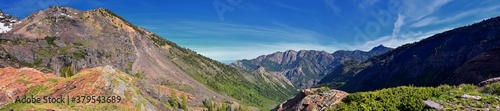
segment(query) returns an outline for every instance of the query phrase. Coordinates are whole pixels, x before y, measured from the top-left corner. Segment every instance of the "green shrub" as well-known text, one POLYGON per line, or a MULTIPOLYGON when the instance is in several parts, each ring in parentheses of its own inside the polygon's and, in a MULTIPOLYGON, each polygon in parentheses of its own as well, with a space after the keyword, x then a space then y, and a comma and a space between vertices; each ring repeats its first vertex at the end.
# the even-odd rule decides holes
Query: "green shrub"
POLYGON ((500 95, 500 83, 492 83, 494 84, 485 85, 483 90, 482 91, 483 93, 487 93, 496 95, 500 95))
POLYGON ((475 90, 476 90, 477 87, 475 85, 467 84, 461 84, 460 86, 459 84, 459 89, 464 92, 471 92, 475 90))
POLYGON ((341 104, 331 110, 343 110, 347 109, 352 110, 350 109, 359 110, 405 110, 418 111, 423 110, 424 107, 423 100, 426 100, 432 97, 436 97, 442 94, 439 88, 420 87, 402 86, 400 87, 384 89, 376 91, 368 92, 360 92, 351 94, 346 97, 341 104))
POLYGON ((183 93, 181 97, 181 102, 180 106, 181 104, 181 109, 185 110, 186 111, 188 110, 188 105, 187 98, 186 94, 183 93))
POLYGON ((76 72, 75 67, 72 63, 70 66, 65 66, 61 67, 59 71, 61 75, 59 76, 67 78, 73 76, 76 72))
POLYGON ((55 46, 57 45, 53 42, 59 38, 57 37, 53 37, 47 36, 43 38, 45 39, 43 40, 46 40, 49 45, 51 45, 55 46))
POLYGON ((325 86, 323 86, 319 88, 315 91, 314 90, 314 94, 317 94, 323 92, 328 91, 331 89, 325 86))
POLYGON ((138 72, 133 75, 135 76, 133 77, 142 78, 142 73, 140 72, 138 72))
POLYGON ((176 96, 177 94, 175 90, 171 89, 171 94, 170 95, 169 102, 170 106, 174 107, 175 108, 180 108, 181 105, 180 104, 179 98, 176 96))

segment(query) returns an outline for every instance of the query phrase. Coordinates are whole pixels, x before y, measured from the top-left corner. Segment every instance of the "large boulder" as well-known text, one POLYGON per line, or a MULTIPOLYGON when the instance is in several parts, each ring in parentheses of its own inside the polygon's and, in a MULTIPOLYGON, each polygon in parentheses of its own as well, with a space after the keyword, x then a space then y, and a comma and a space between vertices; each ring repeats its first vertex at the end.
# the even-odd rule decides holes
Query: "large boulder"
POLYGON ((290 99, 276 107, 273 111, 321 111, 338 103, 349 94, 345 92, 338 90, 332 90, 322 91, 317 89, 319 88, 314 88, 312 89, 307 89, 296 95, 294 98, 290 99))

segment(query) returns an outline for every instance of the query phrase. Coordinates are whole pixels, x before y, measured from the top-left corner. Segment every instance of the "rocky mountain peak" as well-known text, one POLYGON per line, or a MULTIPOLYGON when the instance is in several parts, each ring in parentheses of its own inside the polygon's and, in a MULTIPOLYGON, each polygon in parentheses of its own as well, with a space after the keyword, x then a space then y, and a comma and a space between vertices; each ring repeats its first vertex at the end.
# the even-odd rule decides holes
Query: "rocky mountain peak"
POLYGON ((18 18, 11 16, 13 15, 3 13, 2 9, 1 11, 0 9, 0 33, 5 33, 11 30, 14 25, 20 22, 18 18))
POLYGON ((370 50, 370 52, 376 51, 380 51, 391 50, 391 48, 385 46, 381 44, 381 45, 375 47, 370 50))

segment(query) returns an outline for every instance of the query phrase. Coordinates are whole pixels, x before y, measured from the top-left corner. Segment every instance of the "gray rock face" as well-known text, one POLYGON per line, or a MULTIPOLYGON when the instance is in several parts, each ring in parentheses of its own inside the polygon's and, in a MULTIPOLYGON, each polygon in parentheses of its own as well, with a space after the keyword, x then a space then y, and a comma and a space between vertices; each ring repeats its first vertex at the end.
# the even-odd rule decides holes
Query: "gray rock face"
POLYGON ((342 91, 336 90, 320 91, 316 88, 312 88, 314 89, 306 89, 301 92, 294 97, 281 104, 272 110, 275 111, 322 111, 329 107, 330 107, 338 103, 349 94, 347 93, 342 91))
POLYGON ((4 57, 10 57, 0 60, 0 66, 4 67, 8 66, 21 67, 34 67, 46 72, 51 72, 60 75, 60 68, 73 65, 78 69, 89 68, 106 65, 112 65, 123 71, 132 72, 132 64, 136 58, 134 47, 131 43, 132 39, 129 32, 126 32, 125 29, 119 30, 115 30, 117 24, 106 20, 114 17, 107 18, 99 13, 104 11, 102 10, 87 11, 85 12, 70 8, 60 7, 53 7, 36 13, 29 16, 20 23, 14 26, 11 32, 0 35, 2 47, 0 47, 0 53, 4 57))
POLYGON ((324 51, 307 50, 303 50, 299 51, 290 50, 283 52, 277 52, 272 54, 260 56, 254 59, 248 60, 238 60, 231 64, 232 66, 241 68, 249 71, 253 71, 255 69, 260 66, 264 67, 267 71, 271 72, 275 72, 286 76, 293 84, 302 88, 309 88, 319 82, 321 78, 328 74, 337 66, 343 61, 350 60, 363 61, 372 56, 378 55, 386 52, 392 49, 380 45, 367 52, 358 50, 352 51, 347 51, 343 50, 337 51, 331 54, 324 51))

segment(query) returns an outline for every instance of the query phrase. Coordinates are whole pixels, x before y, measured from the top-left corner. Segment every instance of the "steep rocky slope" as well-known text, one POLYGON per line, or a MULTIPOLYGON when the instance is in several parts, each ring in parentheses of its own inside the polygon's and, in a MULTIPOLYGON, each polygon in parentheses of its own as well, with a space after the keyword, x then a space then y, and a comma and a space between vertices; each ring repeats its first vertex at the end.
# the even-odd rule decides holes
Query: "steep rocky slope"
MULTIPOLYGON (((142 28, 135 26, 108 10, 102 8, 86 11, 82 11, 66 7, 53 6, 47 9, 34 13, 23 19, 21 23, 13 25, 13 29, 5 33, 0 34, 0 67, 31 67, 49 73, 64 77, 70 77, 80 70, 102 66, 110 65, 129 74, 142 77, 150 85, 165 85, 208 100, 223 101, 238 101, 248 105, 260 108, 270 108, 279 101, 284 100, 293 93, 293 89, 287 89, 277 84, 264 82, 264 78, 254 73, 231 67, 205 57, 195 52, 180 46, 142 28)), ((203 105, 202 101, 198 101, 193 105, 203 105)), ((157 90, 139 89, 142 90, 158 92, 157 90)))
POLYGON ((168 50, 157 47, 150 39, 153 34, 145 30, 132 25, 105 9, 99 9, 87 11, 80 11, 75 9, 63 7, 51 7, 51 8, 34 13, 24 19, 22 23, 15 25, 12 30, 7 33, 0 35, 2 40, 0 53, 3 58, 0 63, 4 67, 8 66, 19 67, 33 67, 41 70, 44 72, 49 72, 64 76, 70 76, 80 69, 96 67, 106 65, 112 65, 117 68, 126 72, 143 74, 151 83, 161 83, 167 81, 173 81, 174 83, 185 84, 188 86, 199 89, 196 93, 230 99, 210 90, 195 80, 178 68, 167 58, 168 50), (70 75, 61 74, 62 69, 69 67, 77 70, 70 72, 70 75))
POLYGON ((404 85, 427 86, 436 86, 442 84, 454 84, 467 83, 476 84, 488 78, 500 76, 498 69, 498 51, 498 47, 500 47, 500 17, 495 17, 481 22, 447 31, 430 37, 415 43, 407 44, 381 55, 370 58, 366 61, 361 63, 351 62, 335 69, 333 73, 329 74, 330 77, 324 79, 322 83, 333 83, 334 87, 350 92, 371 90, 404 85))
POLYGON ((284 88, 291 89, 295 89, 295 88, 291 81, 287 79, 284 75, 274 72, 265 71, 267 70, 264 67, 260 66, 258 68, 253 71, 252 72, 252 73, 257 74, 262 78, 263 78, 266 83, 275 84, 276 84, 284 88))
POLYGON ((330 72, 343 61, 350 60, 363 61, 372 56, 382 54, 392 49, 380 45, 367 52, 358 50, 352 51, 340 50, 335 52, 331 54, 324 51, 304 50, 298 51, 290 50, 283 52, 277 52, 272 54, 260 56, 254 59, 248 60, 238 60, 231 64, 233 66, 245 69, 246 70, 252 71, 261 66, 265 68, 267 71, 284 75, 296 86, 303 88, 308 88, 318 83, 320 79, 330 72))
POLYGON ((451 78, 445 81, 451 84, 470 83, 476 83, 474 84, 481 83, 481 82, 490 78, 499 77, 500 75, 500 47, 497 47, 497 48, 484 52, 468 61, 454 71, 452 76, 451 78))
POLYGON ((60 110, 64 109, 69 110, 77 110, 81 109, 90 110, 103 110, 107 109, 118 110, 171 110, 173 109, 169 102, 174 99, 185 98, 186 103, 177 102, 176 104, 195 106, 196 101, 203 101, 204 99, 191 94, 173 89, 160 85, 154 85, 150 86, 138 77, 134 77, 110 66, 82 70, 74 76, 70 78, 59 77, 51 73, 45 74, 35 69, 27 68, 16 69, 11 67, 0 69, 0 80, 3 84, 0 84, 0 110, 12 109, 17 110, 44 110, 53 109, 60 110), (45 96, 57 98, 59 97, 96 96, 111 96, 120 97, 119 102, 107 103, 103 101, 97 101, 94 103, 81 103, 66 101, 66 104, 42 103, 16 103, 14 102, 17 97, 23 97, 23 95, 29 97, 33 96, 37 98, 44 98, 45 96), (160 92, 152 92, 151 88, 160 92), (176 93, 171 93, 172 90, 176 93), (142 89, 149 89, 147 90, 140 90, 142 89))

